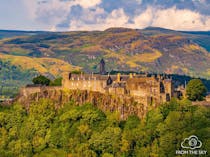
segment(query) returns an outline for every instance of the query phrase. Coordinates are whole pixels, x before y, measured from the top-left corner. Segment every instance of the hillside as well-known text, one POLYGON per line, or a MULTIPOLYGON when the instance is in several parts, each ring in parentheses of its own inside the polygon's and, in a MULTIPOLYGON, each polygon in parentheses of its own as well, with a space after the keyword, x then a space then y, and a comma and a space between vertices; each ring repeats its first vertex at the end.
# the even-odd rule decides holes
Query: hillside
POLYGON ((37 73, 33 70, 24 70, 17 66, 9 64, 11 63, 7 61, 2 62, 1 60, 0 62, 1 67, 0 74, 0 99, 2 95, 3 96, 10 96, 12 97, 17 94, 18 90, 18 88, 26 84, 31 83, 30 77, 31 78, 33 78, 37 73))
POLYGON ((10 96, 12 97, 18 93, 19 88, 26 85, 27 84, 32 84, 31 79, 40 74, 47 76, 52 79, 62 75, 65 72, 71 70, 79 70, 82 68, 74 66, 73 66, 64 61, 58 59, 52 58, 33 58, 25 56, 20 56, 8 55, 0 53, 0 63, 1 67, 0 74, 0 98, 3 94, 5 96, 10 96))
POLYGON ((210 36, 208 32, 205 33, 201 32, 179 32, 158 28, 149 28, 142 30, 138 30, 122 28, 111 28, 104 31, 80 32, 47 33, 39 33, 35 35, 25 35, 17 37, 5 38, 0 41, 0 52, 6 54, 17 56, 21 56, 36 57, 40 58, 45 57, 56 58, 67 62, 76 66, 83 67, 86 72, 90 72, 92 71, 97 72, 98 69, 96 65, 103 56, 107 63, 107 70, 142 71, 173 73, 210 78, 210 56, 208 52, 209 48, 208 41, 210 41, 210 36))
POLYGON ((13 37, 17 36, 15 37, 20 36, 28 36, 41 34, 45 34, 48 32, 36 31, 22 31, 8 30, 0 30, 0 39, 13 37))
POLYGON ((81 68, 74 66, 73 66, 62 60, 57 59, 53 58, 34 58, 23 56, 18 56, 2 54, 0 52, 0 58, 1 60, 10 62, 11 65, 19 66, 21 69, 26 70, 33 70, 41 74, 46 74, 48 73, 54 76, 61 76, 63 72, 65 72, 74 70, 78 70, 81 68))
POLYGON ((122 28, 111 28, 104 31, 52 32, 36 32, 14 31, 0 31, 0 61, 3 63, 7 63, 7 69, 1 71, 0 82, 10 82, 5 85, 6 87, 15 85, 21 86, 31 81, 34 76, 40 73, 48 76, 52 78, 60 75, 65 71, 78 70, 82 68, 84 72, 98 72, 98 64, 101 58, 105 58, 107 71, 138 71, 173 74, 187 75, 195 77, 202 77, 210 80, 210 32, 180 32, 159 28, 150 27, 142 30, 122 28), (21 77, 16 77, 20 80, 14 79, 13 72, 16 73, 18 68, 21 77), (9 73, 5 72, 10 69, 9 73))

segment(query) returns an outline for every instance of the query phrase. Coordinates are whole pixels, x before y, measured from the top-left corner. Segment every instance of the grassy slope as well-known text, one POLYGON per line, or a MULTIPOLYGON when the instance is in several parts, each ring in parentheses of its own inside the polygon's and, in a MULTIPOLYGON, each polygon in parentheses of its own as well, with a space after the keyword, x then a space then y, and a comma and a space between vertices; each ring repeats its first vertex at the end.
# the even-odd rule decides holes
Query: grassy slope
POLYGON ((74 70, 78 70, 81 68, 74 66, 73 66, 64 61, 58 59, 52 58, 34 58, 23 56, 6 55, 1 53, 0 54, 0 63, 1 67, 0 74, 0 97, 5 96, 7 96, 12 97, 18 93, 19 88, 27 84, 30 84, 32 79, 33 78, 39 74, 48 75, 46 76, 55 77, 61 76, 63 72, 74 70))
POLYGON ((58 59, 52 58, 34 58, 23 56, 18 56, 2 54, 0 52, 0 59, 4 61, 9 61, 11 64, 12 65, 18 66, 25 70, 29 70, 33 69, 39 73, 43 74, 48 73, 52 74, 53 76, 57 76, 63 74, 61 73, 73 70, 78 70, 81 68, 74 66, 73 66, 64 61, 58 59))

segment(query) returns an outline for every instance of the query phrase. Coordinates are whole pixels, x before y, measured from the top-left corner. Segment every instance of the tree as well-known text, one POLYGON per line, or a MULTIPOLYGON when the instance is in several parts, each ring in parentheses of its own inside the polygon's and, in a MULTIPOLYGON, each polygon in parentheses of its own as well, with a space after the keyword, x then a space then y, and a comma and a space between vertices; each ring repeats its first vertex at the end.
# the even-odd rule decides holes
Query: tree
POLYGON ((194 101, 198 100, 201 101, 203 100, 206 94, 207 90, 205 86, 201 80, 199 79, 194 79, 190 81, 189 82, 187 85, 186 93, 189 100, 194 101))
POLYGON ((35 84, 46 85, 47 87, 50 83, 50 79, 49 79, 46 77, 42 75, 39 76, 34 78, 33 78, 32 82, 35 84))
POLYGON ((50 86, 61 86, 62 84, 62 77, 60 77, 56 79, 55 80, 50 82, 50 86))

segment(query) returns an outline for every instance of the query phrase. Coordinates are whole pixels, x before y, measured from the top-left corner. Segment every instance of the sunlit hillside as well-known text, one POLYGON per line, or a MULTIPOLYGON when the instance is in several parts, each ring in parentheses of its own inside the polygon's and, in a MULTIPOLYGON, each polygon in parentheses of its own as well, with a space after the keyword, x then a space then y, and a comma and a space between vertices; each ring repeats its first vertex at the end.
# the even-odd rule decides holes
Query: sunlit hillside
POLYGON ((63 72, 73 71, 76 70, 80 70, 81 68, 74 66, 73 66, 66 62, 58 59, 52 58, 36 58, 32 57, 20 56, 8 55, 0 53, 0 59, 5 62, 7 61, 11 63, 11 65, 18 66, 22 68, 24 70, 34 70, 41 74, 49 73, 56 77, 57 76, 62 75, 63 72))
MULTIPOLYGON (((162 29, 160 28, 149 28, 142 30, 138 30, 123 28, 111 28, 104 31, 97 31, 85 32, 85 31, 57 33, 43 32, 31 35, 29 34, 16 37, 15 36, 9 37, 4 37, 0 42, 0 52, 8 55, 12 55, 16 57, 23 56, 41 58, 54 58, 68 62, 72 65, 82 67, 87 72, 98 72, 98 67, 97 65, 101 58, 104 58, 107 64, 106 65, 108 71, 112 70, 135 71, 145 71, 163 73, 172 73, 203 77, 208 78, 210 77, 209 71, 210 69, 210 64, 209 45, 207 44, 210 39, 208 32, 206 33, 197 34, 192 32, 180 32, 162 29)), ((34 59, 29 62, 35 62, 30 64, 30 67, 34 66, 43 72, 45 68, 37 66, 38 59, 34 59)), ((58 73, 54 71, 51 73, 58 73)))

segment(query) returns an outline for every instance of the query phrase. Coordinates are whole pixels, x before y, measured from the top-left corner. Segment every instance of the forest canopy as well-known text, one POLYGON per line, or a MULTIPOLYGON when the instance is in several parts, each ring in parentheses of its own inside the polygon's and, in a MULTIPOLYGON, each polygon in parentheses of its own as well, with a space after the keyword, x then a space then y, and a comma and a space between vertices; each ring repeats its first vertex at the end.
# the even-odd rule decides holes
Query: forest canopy
POLYGON ((54 104, 51 100, 43 99, 37 102, 32 103, 28 112, 21 104, 15 103, 9 107, 0 107, 0 151, 1 157, 12 157, 16 156, 27 157, 82 157, 127 157, 134 156, 138 157, 161 156, 175 156, 175 151, 181 149, 181 142, 191 135, 197 135, 203 144, 202 149, 210 152, 210 108, 199 106, 192 106, 190 100, 183 100, 179 101, 174 99, 169 103, 164 104, 156 109, 150 111, 144 119, 140 119, 134 115, 130 116, 127 120, 120 120, 120 115, 116 112, 103 112, 90 104, 85 104, 81 106, 76 106, 74 102, 70 102, 57 111, 54 104))

